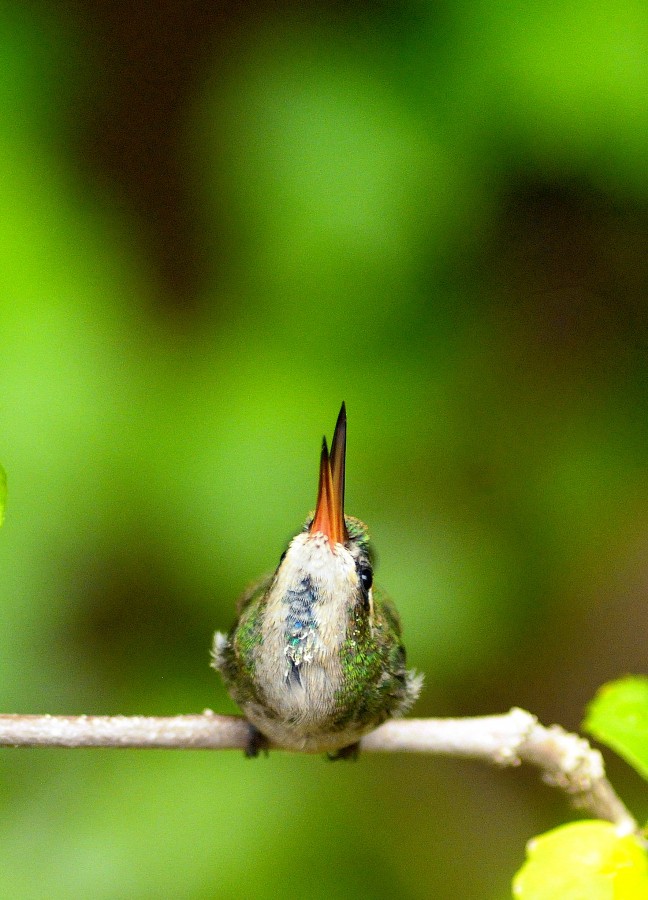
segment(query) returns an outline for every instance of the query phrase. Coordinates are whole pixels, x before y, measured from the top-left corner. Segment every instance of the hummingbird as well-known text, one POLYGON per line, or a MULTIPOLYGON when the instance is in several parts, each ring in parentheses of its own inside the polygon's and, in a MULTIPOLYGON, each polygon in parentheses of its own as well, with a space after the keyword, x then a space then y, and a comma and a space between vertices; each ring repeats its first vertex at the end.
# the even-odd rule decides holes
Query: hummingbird
POLYGON ((373 584, 373 558, 367 526, 358 519, 344 514, 347 421, 344 402, 337 420, 329 454, 325 437, 321 449, 316 509, 282 555, 277 570, 251 587, 237 602, 237 621, 229 634, 215 633, 211 664, 221 674, 233 699, 239 704, 252 728, 246 754, 253 757, 270 742, 281 748, 327 754, 331 759, 357 756, 359 738, 389 718, 404 715, 416 700, 422 685, 422 676, 407 670, 399 616, 390 599, 373 584))

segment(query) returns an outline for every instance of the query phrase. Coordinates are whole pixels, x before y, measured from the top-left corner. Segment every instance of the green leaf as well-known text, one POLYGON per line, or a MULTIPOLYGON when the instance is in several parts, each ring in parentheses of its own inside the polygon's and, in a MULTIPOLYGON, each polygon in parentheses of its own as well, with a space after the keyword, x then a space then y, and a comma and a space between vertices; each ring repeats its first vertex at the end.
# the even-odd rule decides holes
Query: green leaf
POLYGON ((5 511, 7 495, 7 482, 6 473, 0 464, 0 526, 3 524, 4 520, 5 511))
POLYGON ((600 742, 613 749, 638 771, 644 778, 648 779, 648 677, 628 677, 603 686, 589 706, 583 728, 600 742))
POLYGON ((570 823, 532 839, 527 846, 527 860, 515 876, 513 882, 513 895, 516 900, 646 900, 648 896, 648 857, 638 838, 633 835, 619 836, 616 826, 608 822, 591 820, 570 823))

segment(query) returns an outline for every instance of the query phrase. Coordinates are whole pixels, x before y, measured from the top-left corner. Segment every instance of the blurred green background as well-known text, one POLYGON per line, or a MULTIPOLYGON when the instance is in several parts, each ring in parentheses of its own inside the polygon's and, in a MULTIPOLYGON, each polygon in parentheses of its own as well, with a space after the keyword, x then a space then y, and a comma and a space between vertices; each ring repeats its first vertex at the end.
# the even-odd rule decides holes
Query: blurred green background
MULTIPOLYGON (((398 602, 411 664, 427 675, 416 715, 469 715, 527 706, 544 720, 578 728, 584 705, 604 679, 648 670, 646 595, 648 587, 648 11, 645 4, 463 2, 231 3, 209 0, 69 0, 7 3, 0 12, 0 457, 9 475, 10 502, 0 540, 0 709, 7 712, 163 714, 235 709, 207 662, 212 631, 230 626, 238 593, 271 567, 315 501, 319 447, 344 398, 349 412, 348 511, 368 521, 380 559, 379 580, 398 602)), ((529 837, 573 816, 564 798, 541 785, 536 774, 431 758, 367 757, 352 765, 284 754, 247 762, 239 753, 3 750, 0 754, 0 896, 15 898, 332 898, 505 898, 529 837)), ((623 764, 610 760, 611 776, 638 816, 648 815, 647 794, 623 764)))

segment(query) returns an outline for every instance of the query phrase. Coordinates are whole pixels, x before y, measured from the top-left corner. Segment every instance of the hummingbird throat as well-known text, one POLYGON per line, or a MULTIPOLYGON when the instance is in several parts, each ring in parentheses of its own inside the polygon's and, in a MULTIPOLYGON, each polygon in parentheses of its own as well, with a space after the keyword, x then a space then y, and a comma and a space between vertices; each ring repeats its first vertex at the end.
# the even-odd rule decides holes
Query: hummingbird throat
POLYGON ((317 629, 317 621, 314 614, 315 595, 310 575, 306 574, 302 578, 300 583, 286 591, 283 602, 287 607, 285 638, 285 652, 287 664, 284 677, 287 685, 296 684, 301 685, 300 668, 303 664, 312 661, 317 629))

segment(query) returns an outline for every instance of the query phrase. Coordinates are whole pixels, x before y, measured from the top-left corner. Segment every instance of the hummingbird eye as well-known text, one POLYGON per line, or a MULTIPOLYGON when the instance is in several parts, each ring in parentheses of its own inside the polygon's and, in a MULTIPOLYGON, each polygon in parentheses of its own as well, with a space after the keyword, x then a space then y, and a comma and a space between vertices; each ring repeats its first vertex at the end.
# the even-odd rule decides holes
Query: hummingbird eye
POLYGON ((366 566, 359 569, 359 576, 363 589, 367 592, 371 589, 373 582, 373 573, 371 568, 366 566))

